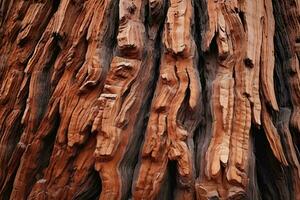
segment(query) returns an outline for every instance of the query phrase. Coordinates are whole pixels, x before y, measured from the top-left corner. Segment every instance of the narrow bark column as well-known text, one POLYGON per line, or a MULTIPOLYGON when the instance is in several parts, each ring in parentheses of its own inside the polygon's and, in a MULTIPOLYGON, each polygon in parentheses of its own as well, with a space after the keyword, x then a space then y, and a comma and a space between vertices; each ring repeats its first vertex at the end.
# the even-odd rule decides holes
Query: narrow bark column
POLYGON ((197 71, 197 55, 191 27, 193 26, 193 9, 191 0, 183 0, 179 1, 171 0, 168 10, 164 29, 163 38, 164 51, 161 61, 159 78, 152 104, 143 147, 140 158, 141 160, 136 170, 135 182, 133 184, 133 199, 156 199, 167 171, 167 165, 169 160, 175 161, 177 168, 177 184, 174 195, 176 199, 193 199, 194 195, 194 180, 195 176, 194 167, 193 136, 194 131, 199 121, 199 106, 201 89, 200 84, 199 75, 197 71))
POLYGON ((92 127, 92 131, 97 133, 97 143, 94 155, 96 159, 95 168, 99 172, 102 182, 102 189, 100 199, 120 199, 122 195, 121 187, 122 183, 121 176, 118 166, 124 153, 129 137, 129 133, 133 131, 128 132, 127 134, 122 131, 128 124, 128 120, 129 111, 134 104, 136 99, 135 91, 133 91, 132 84, 136 80, 141 68, 141 60, 144 49, 145 28, 142 22, 144 7, 143 1, 131 1, 121 0, 119 4, 119 30, 117 38, 118 45, 117 45, 119 57, 115 56, 112 61, 110 69, 106 79, 103 92, 99 98, 99 110, 92 127), (123 102, 128 102, 122 107, 123 102), (118 152, 116 153, 117 148, 118 152))
POLYGON ((146 34, 145 25, 145 9, 146 1, 134 0, 136 1, 120 0, 119 5, 119 31, 117 37, 117 44, 116 55, 113 59, 105 82, 104 89, 98 100, 98 105, 96 108, 96 114, 91 131, 97 134, 97 143, 94 155, 96 159, 95 168, 98 171, 102 181, 102 189, 100 199, 124 199, 129 195, 134 166, 140 145, 140 135, 142 132, 143 119, 150 96, 152 92, 151 88, 154 77, 154 69, 157 58, 155 51, 155 44, 158 33, 158 29, 162 20, 164 5, 163 1, 150 1, 150 15, 159 10, 162 13, 155 13, 152 17, 157 20, 149 24, 148 34, 146 34))
MULTIPOLYGON (((252 86, 250 80, 246 80, 248 74, 252 78, 254 71, 250 74, 248 69, 244 62, 244 57, 246 54, 246 40, 247 36, 238 12, 240 10, 239 5, 235 2, 217 2, 207 1, 208 16, 209 18, 207 29, 203 34, 202 47, 206 52, 215 36, 218 52, 218 56, 216 66, 216 76, 212 83, 211 95, 212 122, 212 137, 206 153, 205 159, 202 163, 205 170, 200 172, 200 176, 196 185, 197 195, 198 199, 206 199, 215 197, 220 198, 233 198, 244 195, 247 182, 248 162, 249 138, 251 119, 251 109, 248 95, 257 99, 257 96, 252 95, 252 86), (214 35, 216 30, 216 36, 214 35)), ((260 109, 257 108, 257 120, 259 123, 260 109)), ((258 87, 257 81, 253 81, 252 84, 258 87)), ((249 62, 255 62, 249 59, 249 62)))
MULTIPOLYGON (((199 178, 196 186, 198 199, 215 197, 222 198, 239 198, 247 195, 247 189, 249 185, 249 167, 253 168, 254 163, 249 158, 252 154, 252 150, 250 143, 250 130, 251 126, 259 126, 261 123, 261 102, 259 94, 259 77, 261 65, 261 51, 263 44, 263 25, 261 20, 265 14, 264 2, 260 1, 246 1, 242 2, 234 1, 230 2, 212 1, 208 1, 201 7, 206 7, 208 18, 207 24, 203 24, 202 40, 202 47, 203 51, 210 51, 209 47, 215 42, 217 46, 218 54, 215 72, 211 69, 211 73, 216 73, 211 86, 212 136, 204 161, 200 161, 205 170, 200 170, 199 178)), ((265 84, 266 96, 267 101, 276 108, 278 109, 272 82, 272 73, 268 76, 262 79, 265 84)), ((274 67, 274 63, 264 65, 264 69, 273 72, 274 67)), ((271 29, 266 38, 273 38, 274 34, 271 29)), ((277 148, 281 147, 280 140, 277 140, 278 145, 274 144, 277 148)), ((209 68, 215 66, 210 64, 209 68)), ((273 15, 268 14, 269 18, 273 15)))
MULTIPOLYGON (((292 165, 298 170, 299 164, 294 146, 291 142, 291 134, 284 125, 273 122, 272 114, 280 111, 286 115, 280 119, 284 120, 289 114, 279 107, 276 98, 273 78, 275 61, 274 52, 274 25, 273 6, 271 0, 263 1, 226 2, 216 1, 209 1, 201 6, 207 8, 208 22, 203 23, 203 36, 202 47, 203 51, 210 51, 209 47, 215 37, 218 53, 216 75, 212 82, 211 90, 212 130, 212 137, 204 160, 200 161, 205 170, 200 170, 199 180, 196 185, 198 198, 239 198, 243 196, 249 196, 248 189, 253 182, 249 170, 254 168, 255 162, 248 157, 252 155, 250 128, 262 125, 263 129, 274 155, 283 166, 292 165)), ((209 67, 214 67, 210 63, 209 67)))

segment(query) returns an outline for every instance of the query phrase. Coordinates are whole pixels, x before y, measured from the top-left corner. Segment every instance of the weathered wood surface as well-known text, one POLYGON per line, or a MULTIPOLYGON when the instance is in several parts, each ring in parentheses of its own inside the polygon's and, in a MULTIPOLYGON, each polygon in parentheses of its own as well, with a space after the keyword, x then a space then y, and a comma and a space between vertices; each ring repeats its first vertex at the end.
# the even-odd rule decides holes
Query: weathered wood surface
POLYGON ((85 0, 36 1, 32 0, 0 0, 0 200, 72 199, 269 199, 300 200, 300 136, 300 2, 295 0, 85 0))

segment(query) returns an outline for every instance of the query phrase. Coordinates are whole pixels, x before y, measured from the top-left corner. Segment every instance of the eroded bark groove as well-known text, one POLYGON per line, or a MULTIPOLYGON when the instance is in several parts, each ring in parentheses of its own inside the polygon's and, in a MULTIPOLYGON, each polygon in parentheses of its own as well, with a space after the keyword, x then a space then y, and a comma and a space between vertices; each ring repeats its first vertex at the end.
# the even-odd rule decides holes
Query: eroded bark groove
POLYGON ((12 0, 0 0, 0 199, 162 199, 300 199, 300 166, 299 162, 300 132, 300 3, 296 0, 121 0, 62 0, 58 1, 12 0))

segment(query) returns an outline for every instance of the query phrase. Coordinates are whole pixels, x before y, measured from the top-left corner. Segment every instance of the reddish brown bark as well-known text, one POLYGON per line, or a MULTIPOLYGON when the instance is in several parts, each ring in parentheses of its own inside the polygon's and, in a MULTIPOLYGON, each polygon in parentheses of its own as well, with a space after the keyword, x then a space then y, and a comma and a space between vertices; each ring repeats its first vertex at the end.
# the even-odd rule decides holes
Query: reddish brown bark
POLYGON ((134 0, 62 0, 58 1, 10 0, 0 0, 0 199, 20 200, 25 199, 241 199, 300 199, 300 167, 299 163, 300 129, 300 2, 296 0, 134 0))

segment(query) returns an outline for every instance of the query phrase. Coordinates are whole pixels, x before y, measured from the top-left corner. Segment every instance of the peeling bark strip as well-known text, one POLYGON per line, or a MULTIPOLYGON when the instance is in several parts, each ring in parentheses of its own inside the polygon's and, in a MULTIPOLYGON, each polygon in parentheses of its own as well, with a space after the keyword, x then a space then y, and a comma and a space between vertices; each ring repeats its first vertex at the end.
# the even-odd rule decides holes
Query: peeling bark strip
POLYGON ((0 199, 22 200, 29 199, 174 199, 270 199, 300 200, 300 166, 299 161, 300 131, 300 5, 298 0, 126 0, 62 0, 58 1, 10 0, 0 0, 0 199))

